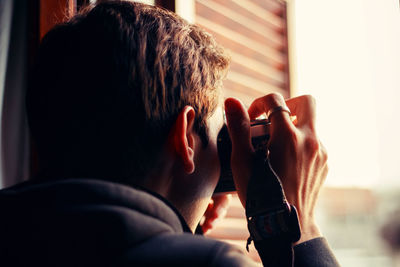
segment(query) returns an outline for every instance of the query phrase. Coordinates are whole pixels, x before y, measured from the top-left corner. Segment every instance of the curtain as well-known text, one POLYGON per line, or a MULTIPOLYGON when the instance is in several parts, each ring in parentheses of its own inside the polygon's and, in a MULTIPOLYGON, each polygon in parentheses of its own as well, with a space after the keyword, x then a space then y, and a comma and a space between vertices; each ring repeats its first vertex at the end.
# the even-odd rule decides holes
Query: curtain
POLYGON ((20 1, 4 0, 0 2, 0 110, 1 114, 0 137, 0 188, 6 187, 17 183, 27 179, 29 175, 29 146, 24 99, 27 82, 27 53, 28 33, 27 29, 28 9, 28 1, 20 1))

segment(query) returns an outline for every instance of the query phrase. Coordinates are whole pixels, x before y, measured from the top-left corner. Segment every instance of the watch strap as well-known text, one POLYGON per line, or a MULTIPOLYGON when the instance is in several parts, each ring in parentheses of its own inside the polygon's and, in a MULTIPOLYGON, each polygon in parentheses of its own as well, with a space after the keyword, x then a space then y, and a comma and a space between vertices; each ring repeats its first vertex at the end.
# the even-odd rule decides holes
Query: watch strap
POLYGON ((252 239, 264 265, 265 266, 293 266, 293 242, 300 240, 300 229, 296 210, 294 206, 288 204, 279 178, 272 168, 269 161, 266 157, 266 151, 259 150, 256 153, 254 160, 253 174, 249 181, 247 190, 246 209, 246 215, 250 236, 248 244, 252 239))
POLYGON ((287 203, 281 183, 277 175, 273 170, 268 159, 266 157, 266 152, 262 150, 258 150, 254 156, 253 165, 253 171, 247 187, 246 204, 246 217, 251 217, 259 214, 266 213, 280 209, 287 203))

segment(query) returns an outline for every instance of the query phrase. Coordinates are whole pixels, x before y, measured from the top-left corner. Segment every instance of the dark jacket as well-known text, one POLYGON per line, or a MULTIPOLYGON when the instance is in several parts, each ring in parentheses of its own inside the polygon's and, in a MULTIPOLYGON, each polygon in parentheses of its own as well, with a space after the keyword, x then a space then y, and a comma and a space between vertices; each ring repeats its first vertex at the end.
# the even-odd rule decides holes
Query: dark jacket
MULTIPOLYGON (((239 249, 226 243, 190 233, 183 219, 175 209, 160 197, 140 189, 135 189, 124 185, 92 179, 69 179, 42 183, 26 183, 0 191, 0 266, 177 266, 251 266, 255 264, 239 249)), ((324 240, 317 239, 308 245, 296 248, 302 254, 310 254, 320 258, 319 254, 329 252, 324 240)))

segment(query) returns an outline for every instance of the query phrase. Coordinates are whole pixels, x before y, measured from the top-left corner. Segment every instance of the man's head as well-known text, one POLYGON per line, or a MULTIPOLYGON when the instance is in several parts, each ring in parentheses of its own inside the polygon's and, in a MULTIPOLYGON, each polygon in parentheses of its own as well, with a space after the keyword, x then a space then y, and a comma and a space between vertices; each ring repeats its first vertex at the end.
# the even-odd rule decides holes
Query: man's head
POLYGON ((42 41, 35 74, 27 95, 28 120, 33 138, 37 146, 42 167, 55 175, 98 178, 130 184, 136 184, 149 173, 156 163, 172 129, 180 115, 188 105, 193 109, 188 116, 193 116, 193 129, 199 136, 203 146, 207 146, 209 135, 207 121, 214 113, 220 100, 220 89, 228 64, 228 58, 212 37, 197 26, 191 25, 174 14, 159 8, 131 2, 106 2, 90 8, 49 32, 42 41))

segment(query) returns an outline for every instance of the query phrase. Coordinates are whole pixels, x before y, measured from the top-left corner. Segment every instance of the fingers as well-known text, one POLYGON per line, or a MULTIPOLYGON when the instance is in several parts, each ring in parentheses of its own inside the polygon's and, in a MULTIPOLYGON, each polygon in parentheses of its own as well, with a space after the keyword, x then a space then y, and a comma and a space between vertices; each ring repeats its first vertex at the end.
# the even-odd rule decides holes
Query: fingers
POLYGON ((225 217, 226 214, 232 197, 230 194, 216 194, 218 195, 213 195, 212 200, 207 209, 204 215, 204 221, 201 226, 203 231, 205 234, 209 231, 213 229, 218 221, 225 217))
MULTIPOLYGON (((281 94, 276 93, 272 93, 256 99, 253 102, 249 108, 248 111, 251 120, 255 119, 259 116, 267 112, 271 109, 279 106, 283 106, 286 107, 286 104, 284 99, 281 94)), ((282 117, 286 119, 290 120, 290 118, 287 114, 282 117)), ((283 114, 277 114, 278 116, 283 114)))
POLYGON ((223 215, 223 211, 226 211, 229 206, 232 197, 231 194, 215 194, 217 195, 213 195, 212 200, 213 198, 213 206, 217 208, 215 212, 216 215, 219 216, 223 215))
POLYGON ((219 219, 223 218, 226 214, 230 204, 231 199, 231 195, 229 194, 217 194, 212 196, 212 201, 209 205, 206 211, 205 215, 207 220, 211 222, 217 219, 219 219))
MULTIPOLYGON (((257 99, 252 103, 248 110, 249 115, 250 119, 254 119, 263 114, 266 113, 272 109, 281 106, 286 108, 286 103, 282 95, 275 93, 270 94, 257 99)), ((277 111, 270 115, 270 119, 271 123, 270 130, 271 140, 275 139, 276 136, 280 135, 284 131, 294 131, 294 125, 290 117, 289 113, 282 111, 277 111)))
POLYGON ((316 114, 316 102, 314 98, 310 95, 305 95, 293 98, 292 98, 286 101, 286 103, 288 107, 291 111, 292 115, 296 116, 297 122, 297 126, 300 127, 307 126, 314 131, 315 130, 316 114))
POLYGON ((251 148, 250 123, 249 117, 247 112, 245 108, 242 103, 238 100, 234 98, 228 98, 225 102, 225 112, 227 120, 227 124, 230 137, 235 150, 247 153, 251 148))
POLYGON ((313 97, 309 96, 302 96, 290 99, 285 101, 281 94, 273 93, 257 99, 253 102, 247 112, 241 102, 231 97, 225 101, 225 106, 228 128, 229 133, 232 141, 232 152, 231 165, 235 183, 239 197, 243 205, 245 205, 248 181, 251 175, 252 157, 254 151, 251 144, 250 119, 254 119, 270 110, 280 106, 289 108, 292 115, 296 116, 296 120, 294 123, 288 112, 282 111, 277 111, 270 115, 270 139, 268 144, 268 148, 271 162, 274 170, 281 174, 282 179, 295 183, 301 183, 298 179, 290 178, 297 175, 288 175, 284 172, 287 165, 283 163, 292 160, 295 164, 304 152, 310 151, 309 154, 315 153, 315 145, 318 141, 315 131, 315 122, 316 118, 315 101, 313 97), (309 132, 305 127, 312 129, 309 132))
POLYGON ((270 118, 271 122, 271 128, 275 127, 274 126, 285 129, 290 129, 294 125, 301 127, 308 126, 311 130, 315 131, 316 115, 316 102, 314 98, 310 95, 305 95, 289 99, 285 101, 281 95, 276 93, 273 93, 257 99, 253 102, 248 111, 250 119, 252 120, 274 108, 279 106, 288 107, 291 112, 291 115, 296 117, 294 124, 292 120, 287 112, 283 112, 281 111, 273 113, 270 118))
POLYGON ((234 179, 240 200, 244 205, 246 196, 248 180, 251 173, 251 161, 253 152, 253 148, 251 143, 250 124, 249 116, 245 108, 241 102, 234 98, 228 98, 225 102, 225 110, 227 121, 228 130, 232 143, 232 147, 231 166, 234 179))

